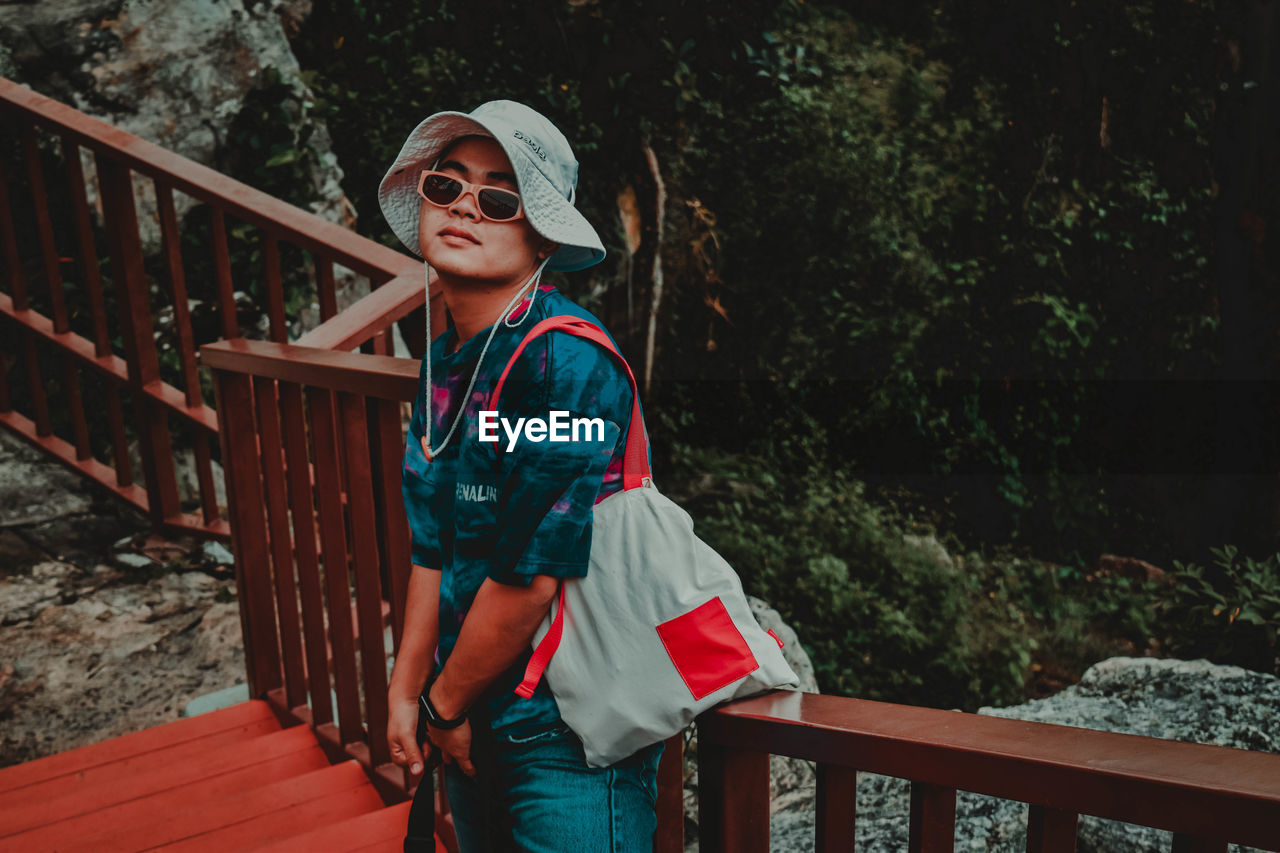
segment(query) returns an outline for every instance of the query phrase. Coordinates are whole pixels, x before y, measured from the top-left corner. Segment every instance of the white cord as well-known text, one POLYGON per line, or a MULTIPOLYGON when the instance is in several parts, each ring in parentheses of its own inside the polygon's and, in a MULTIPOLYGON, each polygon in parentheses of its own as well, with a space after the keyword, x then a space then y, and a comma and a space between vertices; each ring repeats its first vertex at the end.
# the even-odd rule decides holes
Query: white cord
MULTIPOLYGON (((424 264, 427 287, 425 310, 426 318, 426 368, 425 395, 426 421, 421 442, 425 457, 430 461, 447 446, 464 414, 486 353, 499 327, 499 322, 494 323, 482 349, 450 429, 437 448, 430 447, 430 439, 433 422, 433 406, 431 352, 432 346, 430 312, 429 266, 424 264)), ((499 318, 502 325, 511 328, 518 328, 532 312, 542 271, 551 257, 547 257, 541 262, 530 279, 519 290, 503 310, 499 318), (533 288, 528 307, 518 322, 510 323, 510 316, 518 302, 533 284, 533 288)))

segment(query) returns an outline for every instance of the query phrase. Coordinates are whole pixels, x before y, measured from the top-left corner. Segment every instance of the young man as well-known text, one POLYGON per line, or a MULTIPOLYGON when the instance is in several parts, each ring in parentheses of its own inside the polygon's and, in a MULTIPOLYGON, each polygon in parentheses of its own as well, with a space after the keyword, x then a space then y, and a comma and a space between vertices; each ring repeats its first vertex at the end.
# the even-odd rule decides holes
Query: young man
POLYGON ((587 574, 593 504, 619 489, 632 396, 626 375, 606 351, 580 338, 552 331, 532 341, 513 365, 499 401, 488 398, 525 332, 547 317, 568 314, 600 322, 539 279, 542 269, 577 270, 601 261, 605 252, 594 230, 573 206, 578 166, 566 139, 546 118, 522 104, 495 100, 468 114, 446 112, 429 117, 413 131, 380 186, 381 206, 396 235, 435 270, 454 326, 429 344, 405 454, 403 493, 413 535, 413 559, 401 649, 390 683, 388 737, 393 759, 417 775, 426 765, 415 734, 422 695, 428 743, 446 764, 446 786, 461 850, 636 850, 652 848, 659 742, 604 770, 587 766, 580 741, 564 724, 544 680, 528 700, 514 694, 530 654, 530 642, 563 580, 587 574), (563 442, 536 425, 585 419, 563 442))

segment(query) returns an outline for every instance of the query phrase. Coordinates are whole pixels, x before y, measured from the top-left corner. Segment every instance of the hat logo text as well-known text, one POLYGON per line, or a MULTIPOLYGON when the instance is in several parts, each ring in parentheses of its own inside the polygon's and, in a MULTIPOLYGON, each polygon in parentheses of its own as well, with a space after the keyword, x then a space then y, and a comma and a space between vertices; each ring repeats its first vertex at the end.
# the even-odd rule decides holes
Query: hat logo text
POLYGON ((546 156, 541 146, 532 138, 525 135, 520 130, 514 130, 514 136, 516 139, 524 142, 529 147, 530 151, 544 161, 546 160, 546 156))

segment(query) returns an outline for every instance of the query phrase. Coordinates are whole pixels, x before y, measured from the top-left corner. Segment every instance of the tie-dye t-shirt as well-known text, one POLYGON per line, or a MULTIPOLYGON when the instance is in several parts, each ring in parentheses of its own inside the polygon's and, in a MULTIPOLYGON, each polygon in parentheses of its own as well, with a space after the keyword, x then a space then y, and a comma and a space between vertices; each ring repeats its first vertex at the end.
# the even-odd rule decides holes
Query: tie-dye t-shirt
MULTIPOLYGON (((414 563, 441 571, 437 669, 447 661, 475 596, 486 577, 507 584, 527 584, 537 573, 566 579, 587 575, 594 503, 622 488, 622 467, 633 396, 625 373, 614 357, 594 343, 563 332, 548 332, 531 341, 512 368, 496 407, 488 398, 517 344, 536 323, 548 317, 567 314, 587 319, 603 328, 597 319, 551 287, 542 285, 530 313, 525 302, 511 321, 524 320, 516 329, 500 325, 485 356, 464 413, 449 444, 428 463, 419 445, 424 423, 425 358, 405 452, 402 489, 411 530, 414 563), (511 451, 503 427, 497 427, 498 443, 479 442, 479 410, 494 409, 514 427, 519 417, 550 419, 550 411, 567 411, 569 418, 602 418, 603 441, 597 429, 580 431, 575 442, 530 441, 522 434, 511 451)), ((453 328, 432 341, 433 401, 432 447, 439 447, 453 422, 490 329, 486 328, 449 353, 457 337, 453 328)), ((514 695, 528 660, 528 651, 494 682, 476 705, 486 705, 493 729, 555 722, 560 716, 544 680, 529 700, 514 695)))

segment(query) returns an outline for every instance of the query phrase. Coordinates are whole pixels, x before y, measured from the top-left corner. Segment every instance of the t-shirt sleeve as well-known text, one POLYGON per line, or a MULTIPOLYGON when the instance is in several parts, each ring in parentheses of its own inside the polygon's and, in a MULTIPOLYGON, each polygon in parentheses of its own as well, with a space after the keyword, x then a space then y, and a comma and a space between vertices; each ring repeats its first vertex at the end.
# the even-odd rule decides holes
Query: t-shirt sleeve
POLYGON ((414 564, 437 570, 441 569, 443 564, 435 503, 439 497, 430 476, 430 467, 422 450, 420 440, 424 432, 425 417, 422 396, 424 365, 420 370, 419 389, 406 439, 402 471, 402 496, 411 534, 412 560, 414 564))
POLYGON ((624 372, 613 356, 598 345, 565 333, 552 332, 531 343, 513 369, 506 388, 519 389, 509 402, 499 400, 499 413, 514 426, 519 418, 541 418, 548 426, 547 438, 533 442, 523 430, 512 448, 505 433, 501 434, 494 550, 489 575, 499 582, 524 586, 538 573, 562 578, 583 577, 587 574, 592 536, 593 506, 611 459, 624 451, 626 429, 629 425, 632 392, 624 372))

